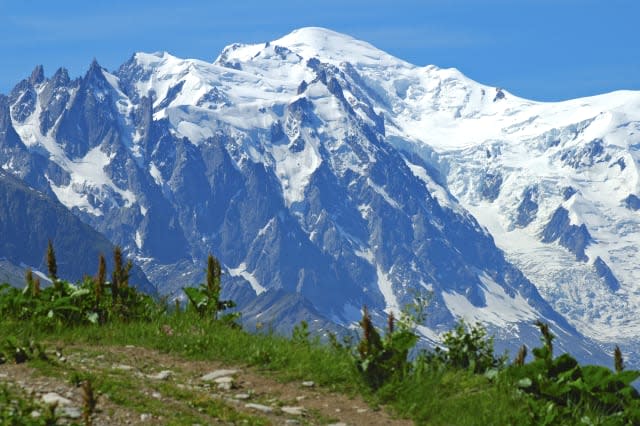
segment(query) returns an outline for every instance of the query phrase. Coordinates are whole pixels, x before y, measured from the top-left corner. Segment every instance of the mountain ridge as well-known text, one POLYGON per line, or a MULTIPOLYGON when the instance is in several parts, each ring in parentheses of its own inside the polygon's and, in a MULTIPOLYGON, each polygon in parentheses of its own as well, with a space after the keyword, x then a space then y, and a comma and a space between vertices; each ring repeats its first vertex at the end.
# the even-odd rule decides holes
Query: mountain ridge
MULTIPOLYGON (((579 119, 586 130, 593 105, 572 110, 579 102, 544 104, 520 99, 503 90, 475 83, 454 69, 416 67, 350 37, 324 29, 302 29, 271 43, 228 46, 213 63, 176 58, 166 53, 136 54, 112 74, 94 62, 85 76, 71 83, 61 71, 57 78, 40 79, 40 70, 13 90, 10 121, 26 148, 20 155, 28 159, 39 153, 59 168, 27 180, 52 193, 83 220, 126 248, 166 293, 202 279, 200 261, 212 250, 221 258, 241 300, 247 307, 265 291, 284 291, 301 295, 313 304, 312 317, 321 322, 316 313, 344 327, 358 320, 360 307, 368 305, 380 323, 387 312, 397 312, 420 291, 433 294, 430 315, 421 330, 424 338, 434 340, 460 315, 490 322, 502 342, 538 341, 530 321, 539 315, 557 324, 565 346, 577 344, 584 338, 547 304, 524 274, 538 276, 503 241, 507 232, 493 225, 497 216, 482 215, 484 207, 504 206, 509 167, 485 161, 499 157, 509 141, 537 137, 536 131, 547 135, 539 146, 552 145, 552 116, 559 116, 563 127, 579 119), (494 246, 494 237, 507 256, 494 246), (44 95, 57 90, 53 98, 44 95)), ((533 240, 553 205, 540 202, 543 186, 532 187, 524 205, 519 192, 507 201, 519 207, 519 222, 533 240)), ((579 226, 575 210, 567 206, 567 218, 548 234, 572 247, 571 226, 579 226)), ((553 159, 584 158, 587 164, 607 147, 594 144, 592 150, 554 154, 553 159)), ((552 286, 534 280, 551 302, 583 330, 587 330, 554 296, 552 286)), ((609 275, 625 287, 610 259, 602 254, 596 285, 609 275)), ((603 106, 633 104, 635 92, 604 96, 603 106)), ((11 172, 20 173, 7 165, 18 156, 7 150, 0 161, 11 172)), ((593 259, 588 243, 585 257, 593 259)), ((511 204, 503 209, 515 215, 511 204)), ((10 146, 8 137, 0 145, 10 146)))

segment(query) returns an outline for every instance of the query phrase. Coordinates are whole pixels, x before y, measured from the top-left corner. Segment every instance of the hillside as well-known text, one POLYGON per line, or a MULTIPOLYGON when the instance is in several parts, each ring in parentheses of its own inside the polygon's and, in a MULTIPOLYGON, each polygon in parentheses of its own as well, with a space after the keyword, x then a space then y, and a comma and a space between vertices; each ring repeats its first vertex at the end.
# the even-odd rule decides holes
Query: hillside
MULTIPOLYGON (((0 170, 0 203, 3 207, 0 211, 0 259, 2 263, 0 267, 8 275, 1 282, 8 282, 22 285, 25 270, 30 267, 36 271, 46 271, 46 259, 45 254, 48 242, 52 241, 59 256, 63 259, 73 259, 73 261, 61 261, 58 273, 73 280, 81 280, 88 271, 97 270, 99 254, 109 255, 113 251, 114 245, 102 235, 81 221, 58 202, 34 190, 12 175, 0 170)), ((155 294, 156 290, 147 279, 140 267, 135 267, 131 272, 132 279, 141 289, 150 294, 155 294)))
MULTIPOLYGON (((460 359, 427 356, 393 372, 382 384, 372 387, 371 374, 358 369, 358 350, 320 344, 300 327, 290 340, 269 334, 249 334, 224 324, 204 320, 192 311, 161 317, 148 321, 38 330, 37 322, 17 324, 5 319, 0 322, 0 332, 4 342, 0 347, 0 418, 12 424, 86 424, 81 413, 88 412, 94 425, 143 424, 221 424, 396 425, 411 424, 456 425, 498 424, 538 425, 545 420, 570 425, 588 419, 595 424, 621 425, 640 416, 640 395, 627 384, 639 376, 635 371, 612 372, 603 367, 579 366, 569 355, 547 360, 541 345, 522 367, 515 362, 486 370, 493 362, 483 335, 471 330, 465 336, 459 334, 447 343, 450 353, 461 355, 460 359), (18 347, 27 361, 15 364, 11 354, 18 347), (55 417, 51 417, 47 406, 55 402, 55 417), (97 401, 95 407, 87 411, 87 400, 97 401), (88 394, 86 383, 91 383, 92 392, 88 394), (475 360, 471 365, 457 362, 475 360)), ((371 373, 380 374, 385 361, 371 357, 371 373)), ((401 340, 397 340, 397 351, 404 358, 401 340)))

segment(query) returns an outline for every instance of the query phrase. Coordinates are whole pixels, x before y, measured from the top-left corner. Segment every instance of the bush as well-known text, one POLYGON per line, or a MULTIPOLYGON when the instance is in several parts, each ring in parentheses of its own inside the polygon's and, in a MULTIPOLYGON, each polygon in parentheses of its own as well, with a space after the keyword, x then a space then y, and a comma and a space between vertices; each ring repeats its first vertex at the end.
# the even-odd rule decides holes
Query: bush
POLYGON ((528 364, 520 365, 514 364, 505 370, 504 376, 517 390, 531 396, 528 401, 532 419, 538 424, 569 424, 579 416, 585 424, 594 424, 600 422, 604 424, 640 424, 640 395, 631 384, 640 376, 640 372, 619 370, 614 372, 605 367, 592 365, 580 366, 573 357, 566 353, 554 358, 552 343, 554 337, 545 323, 537 322, 542 334, 542 346, 533 350, 534 360, 528 364))
POLYGON ((409 371, 410 365, 408 358, 409 351, 416 345, 418 339, 417 335, 405 327, 395 330, 393 313, 389 314, 387 334, 382 338, 374 326, 365 306, 363 310, 363 316, 360 322, 363 335, 354 354, 356 365, 365 382, 374 390, 379 388, 393 378, 400 379, 409 371))
POLYGON ((117 278, 115 282, 105 283, 105 266, 104 257, 100 256, 98 278, 87 277, 81 282, 75 285, 55 277, 55 258, 50 244, 47 251, 49 259, 49 266, 52 285, 41 289, 39 281, 29 269, 25 275, 26 286, 21 290, 5 284, 0 284, 0 318, 34 322, 37 326, 49 329, 54 327, 79 325, 88 323, 103 324, 112 320, 128 321, 153 319, 164 311, 164 307, 154 301, 150 296, 142 294, 132 287, 128 287, 128 271, 131 267, 129 261, 126 267, 122 267, 121 253, 117 246, 113 254, 118 259, 113 276, 117 278))
MULTIPOLYGON (((209 255, 207 261, 206 278, 206 282, 201 284, 197 287, 187 287, 183 289, 192 307, 202 316, 214 320, 218 319, 219 312, 236 306, 234 302, 230 300, 220 300, 221 286, 221 269, 219 261, 213 256, 209 255)), ((226 314, 220 320, 232 326, 239 317, 238 313, 226 314)))
POLYGON ((442 342, 444 349, 438 347, 432 352, 425 352, 424 357, 425 361, 442 365, 448 368, 461 369, 468 370, 474 373, 481 374, 493 369, 501 369, 505 364, 507 357, 503 355, 499 357, 495 355, 493 337, 488 337, 486 329, 481 324, 477 323, 472 326, 467 325, 464 320, 460 319, 453 330, 444 333, 442 342))

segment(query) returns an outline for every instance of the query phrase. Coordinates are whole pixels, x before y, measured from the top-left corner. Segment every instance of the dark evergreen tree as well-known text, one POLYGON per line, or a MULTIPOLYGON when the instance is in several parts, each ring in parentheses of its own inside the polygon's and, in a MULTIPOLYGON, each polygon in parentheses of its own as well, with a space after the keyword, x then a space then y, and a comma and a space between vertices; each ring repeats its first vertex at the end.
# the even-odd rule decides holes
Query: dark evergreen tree
POLYGON ((27 291, 31 293, 31 295, 35 297, 34 285, 33 280, 33 273, 31 269, 32 268, 28 268, 25 273, 25 283, 27 291))
POLYGON ((53 246, 51 239, 48 240, 47 255, 47 264, 48 268, 49 276, 54 283, 57 279, 57 266, 55 254, 53 246))
POLYGON ((614 363, 615 371, 619 373, 623 371, 625 367, 624 366, 624 362, 623 358, 622 353, 618 345, 617 344, 614 350, 614 363))
POLYGON ((221 267, 219 262, 213 255, 209 254, 207 261, 206 283, 210 298, 213 306, 216 311, 219 303, 221 287, 221 267))
POLYGON ((519 366, 521 366, 525 364, 525 360, 527 355, 527 349, 526 345, 522 345, 520 348, 518 353, 514 361, 514 365, 519 366))
POLYGON ((33 288, 32 293, 34 297, 38 297, 40 295, 41 285, 39 277, 35 277, 33 283, 33 288))
POLYGON ((99 260, 98 271, 95 284, 95 290, 96 300, 98 304, 102 296, 104 287, 106 283, 106 261, 104 255, 101 253, 99 256, 99 260))

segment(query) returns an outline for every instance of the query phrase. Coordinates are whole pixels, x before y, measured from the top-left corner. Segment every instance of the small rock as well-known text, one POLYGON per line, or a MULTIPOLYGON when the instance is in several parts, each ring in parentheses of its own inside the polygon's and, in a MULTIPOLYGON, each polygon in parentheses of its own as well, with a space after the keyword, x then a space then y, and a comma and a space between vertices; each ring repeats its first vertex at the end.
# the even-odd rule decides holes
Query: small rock
POLYGON ((152 419, 152 415, 148 413, 142 413, 140 416, 140 420, 144 422, 152 419))
POLYGON ((236 370, 227 369, 223 369, 221 370, 216 370, 209 373, 201 377, 202 382, 203 381, 214 381, 215 379, 227 376, 231 376, 236 374, 239 372, 236 370))
POLYGON ((173 375, 173 372, 168 370, 164 370, 156 374, 154 374, 146 375, 147 378, 154 380, 158 380, 162 381, 167 380, 173 375))
POLYGON ((133 345, 126 345, 125 348, 131 349, 135 349, 136 347, 133 345))
POLYGON ((0 378, 8 378, 8 374, 2 373, 0 373, 0 378))
POLYGON ((31 412, 30 415, 31 418, 40 418, 42 414, 40 411, 36 410, 35 410, 31 412))
POLYGON ((285 422, 286 425, 298 425, 301 423, 297 420, 293 419, 287 419, 285 422))
POLYGON ((347 424, 342 422, 340 422, 336 423, 329 424, 326 426, 348 426, 347 424))
POLYGON ((217 385, 218 389, 227 391, 232 389, 234 386, 234 379, 231 377, 226 376, 224 377, 220 377, 214 380, 214 381, 217 385))
POLYGON ((48 393, 47 393, 42 396, 42 400, 45 404, 50 405, 58 404, 56 405, 61 406, 71 405, 72 401, 54 392, 50 392, 48 393))
POLYGON ((158 392, 154 392, 150 395, 154 398, 157 399, 161 399, 162 397, 162 395, 158 392))
POLYGON ((234 381, 234 379, 232 377, 228 376, 223 376, 225 377, 220 377, 215 379, 214 382, 218 384, 227 383, 233 383, 234 381))
POLYGON ((82 412, 80 408, 74 407, 61 407, 61 409, 55 411, 62 417, 64 417, 72 419, 77 419, 81 418, 82 414, 82 412))
POLYGON ((281 406, 282 413, 283 412, 290 415, 300 416, 305 415, 306 411, 304 407, 296 406, 283 406, 282 408, 281 406))
POLYGON ((365 413, 369 410, 365 409, 357 409, 357 413, 361 414, 364 413, 365 413))
POLYGON ((297 396, 296 399, 296 401, 300 402, 301 401, 307 398, 305 397, 307 396, 297 396))
POLYGON ((241 400, 247 400, 251 398, 251 395, 246 393, 241 393, 233 396, 234 399, 241 400))
POLYGON ((340 413, 342 410, 340 408, 336 408, 335 411, 336 413, 340 413))
POLYGON ((273 408, 260 404, 253 403, 244 404, 246 408, 253 409, 260 412, 268 414, 273 412, 273 408))
POLYGON ((303 381, 302 384, 303 387, 313 387, 315 386, 315 382, 311 381, 303 381))
POLYGON ((122 364, 117 365, 113 366, 113 369, 125 371, 128 371, 133 370, 133 367, 128 365, 122 364))
POLYGON ((241 401, 238 400, 233 398, 226 398, 222 399, 228 404, 231 404, 236 405, 241 404, 241 401))

